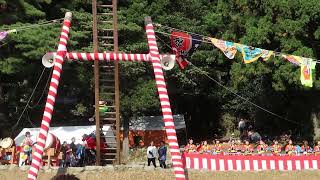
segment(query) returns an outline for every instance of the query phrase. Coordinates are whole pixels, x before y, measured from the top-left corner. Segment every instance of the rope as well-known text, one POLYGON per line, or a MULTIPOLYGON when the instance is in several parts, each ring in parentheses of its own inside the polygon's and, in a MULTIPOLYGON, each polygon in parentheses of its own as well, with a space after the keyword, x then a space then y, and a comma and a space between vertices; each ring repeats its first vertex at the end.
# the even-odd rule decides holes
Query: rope
POLYGON ((28 121, 33 128, 35 128, 36 127, 34 123, 30 120, 30 115, 28 110, 26 110, 27 118, 28 121))
MULTIPOLYGON (((155 24, 156 27, 162 27, 168 30, 169 31, 175 30, 176 31, 184 32, 190 34, 197 35, 203 37, 203 40, 194 39, 190 38, 185 38, 187 39, 202 42, 210 44, 212 44, 211 39, 213 37, 210 37, 195 33, 175 28, 174 28, 167 26, 159 24, 155 24)), ((288 56, 289 54, 282 53, 278 51, 273 51, 273 54, 274 56, 283 58, 283 56, 288 56)), ((169 33, 164 32, 160 31, 155 31, 155 32, 166 35, 170 37, 170 36, 181 37, 177 35, 172 35, 169 33)), ((308 58, 313 60, 318 64, 320 63, 320 59, 308 58)), ((301 56, 300 56, 298 57, 303 57, 301 56)), ((304 56, 303 58, 305 58, 304 56)))
POLYGON ((27 102, 27 103, 24 108, 16 123, 12 128, 12 131, 17 127, 21 119, 29 104, 35 92, 35 90, 36 90, 39 83, 42 78, 43 75, 46 68, 44 67, 40 76, 38 79, 38 80, 27 102))
POLYGON ((222 84, 215 79, 208 75, 208 72, 205 71, 199 68, 190 62, 188 63, 193 66, 196 69, 200 71, 204 75, 208 78, 213 81, 217 84, 225 89, 239 98, 240 98, 245 101, 249 103, 257 108, 258 108, 272 115, 289 122, 299 125, 301 125, 301 124, 283 117, 264 108, 250 101, 249 99, 242 96, 241 96, 227 87, 222 84))
POLYGON ((38 105, 39 105, 40 102, 43 96, 46 91, 47 88, 49 84, 51 75, 52 75, 53 69, 51 69, 51 72, 50 72, 48 77, 47 80, 46 84, 41 94, 41 95, 36 103, 37 104, 35 104, 32 106, 28 105, 28 107, 32 109, 38 105))
MULTIPOLYGON (((252 105, 274 116, 284 120, 288 122, 290 122, 299 125, 303 125, 300 123, 298 123, 292 120, 290 120, 281 116, 258 105, 250 101, 249 99, 242 96, 233 91, 229 88, 225 86, 219 82, 215 79, 208 75, 208 72, 205 71, 199 68, 190 62, 188 61, 189 64, 193 67, 199 71, 208 78, 217 84, 233 94, 238 97, 252 105)), ((168 47, 171 49, 172 49, 171 46, 170 46, 166 43, 160 38, 156 35, 157 40, 158 39, 168 47)))
POLYGON ((34 24, 17 27, 4 28, 5 32, 6 31, 10 29, 16 29, 18 31, 29 29, 42 26, 54 24, 59 22, 64 19, 62 18, 58 19, 55 19, 47 21, 41 22, 34 24))

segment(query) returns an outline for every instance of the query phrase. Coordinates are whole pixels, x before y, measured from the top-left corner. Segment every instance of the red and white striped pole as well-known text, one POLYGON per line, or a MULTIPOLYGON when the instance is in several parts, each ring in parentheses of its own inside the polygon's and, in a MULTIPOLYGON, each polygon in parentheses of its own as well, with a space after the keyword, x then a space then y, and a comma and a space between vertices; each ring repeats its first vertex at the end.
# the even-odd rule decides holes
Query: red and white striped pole
POLYGON ((34 180, 37 178, 38 172, 41 166, 42 162, 42 158, 44 151, 44 149, 46 142, 51 120, 58 88, 60 76, 61 76, 63 62, 67 52, 67 44, 72 16, 72 12, 66 12, 62 28, 57 52, 55 58, 55 62, 48 94, 43 116, 41 124, 40 131, 38 136, 36 145, 32 155, 32 163, 28 172, 28 180, 34 180))
MULTIPOLYGON (((112 52, 108 53, 107 52, 101 53, 96 52, 96 53, 75 52, 74 52, 67 52, 66 56, 66 60, 70 60, 72 61, 76 60, 83 61, 92 61, 96 60, 103 61, 125 61, 144 62, 150 62, 150 55, 148 54, 132 54, 120 53, 116 53, 112 52)), ((57 54, 54 52, 47 52, 44 57, 49 58, 51 58, 55 56, 57 54)), ((161 54, 160 55, 160 59, 166 56, 173 56, 175 55, 161 54)))
POLYGON ((176 179, 177 180, 186 180, 184 165, 181 156, 177 139, 175 127, 172 114, 169 98, 167 91, 165 80, 160 60, 159 52, 156 41, 154 29, 152 24, 151 17, 146 17, 145 20, 147 37, 149 49, 149 53, 154 71, 155 78, 161 106, 165 128, 169 144, 170 151, 172 159, 173 167, 176 179))

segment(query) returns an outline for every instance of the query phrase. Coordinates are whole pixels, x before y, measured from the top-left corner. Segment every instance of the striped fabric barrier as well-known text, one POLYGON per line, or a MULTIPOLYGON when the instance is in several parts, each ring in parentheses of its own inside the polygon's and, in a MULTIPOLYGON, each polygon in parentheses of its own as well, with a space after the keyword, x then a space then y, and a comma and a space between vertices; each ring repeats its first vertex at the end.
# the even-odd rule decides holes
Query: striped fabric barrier
POLYGON ((164 76, 160 60, 160 56, 155 36, 155 34, 151 19, 150 17, 146 17, 145 20, 147 37, 149 49, 149 54, 150 54, 156 82, 156 84, 159 96, 164 123, 168 141, 174 170, 176 180, 184 180, 186 179, 185 175, 184 166, 180 152, 176 134, 175 125, 174 125, 172 113, 168 94, 164 76))
POLYGON ((313 170, 320 169, 320 156, 311 155, 307 156, 253 156, 231 155, 220 155, 198 154, 190 154, 186 153, 183 155, 185 162, 186 168, 191 169, 206 169, 212 171, 251 171, 274 170, 284 171, 299 170, 313 170))
MULTIPOLYGON (((69 60, 89 61, 99 60, 102 61, 129 61, 144 62, 148 62, 152 61, 149 59, 151 58, 149 54, 136 54, 116 53, 106 53, 108 52, 102 53, 88 53, 72 52, 68 52, 66 55, 66 59, 69 60)), ((55 56, 57 54, 54 52, 48 52, 51 53, 55 56)), ((165 54, 160 54, 160 60, 164 55, 165 54)))
POLYGON ((39 134, 35 148, 32 155, 32 163, 28 172, 28 180, 35 180, 37 177, 39 169, 42 163, 42 158, 50 124, 54 107, 57 91, 62 70, 62 67, 67 50, 67 44, 71 22, 72 15, 71 12, 66 12, 63 24, 61 31, 57 53, 55 57, 55 65, 54 65, 48 94, 43 115, 39 134))

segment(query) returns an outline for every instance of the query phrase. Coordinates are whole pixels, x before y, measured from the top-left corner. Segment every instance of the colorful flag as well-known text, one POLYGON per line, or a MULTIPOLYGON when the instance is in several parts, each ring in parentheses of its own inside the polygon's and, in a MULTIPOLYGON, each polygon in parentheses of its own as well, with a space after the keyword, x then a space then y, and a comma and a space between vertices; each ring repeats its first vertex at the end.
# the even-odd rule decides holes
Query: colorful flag
POLYGON ((1 32, 0 33, 0 41, 2 41, 7 37, 8 33, 5 31, 1 32))
POLYGON ((316 63, 315 61, 309 58, 299 57, 301 56, 287 55, 282 55, 283 57, 295 65, 300 66, 300 80, 303 86, 304 85, 310 87, 314 86, 313 85, 313 76, 312 71, 315 69, 316 63))
POLYGON ((237 51, 235 44, 232 42, 220 40, 215 38, 211 38, 211 42, 219 49, 225 54, 225 56, 229 58, 230 59, 234 59, 235 55, 237 51))
POLYGON ((244 63, 249 63, 253 62, 257 60, 261 57, 264 61, 266 61, 270 58, 273 53, 273 51, 265 50, 266 49, 256 48, 251 46, 247 46, 242 44, 238 44, 236 43, 237 50, 241 52, 242 54, 244 63))
POLYGON ((261 57, 264 61, 266 61, 275 53, 272 51, 263 49, 261 57))
POLYGON ((301 61, 302 61, 300 56, 288 55, 282 55, 282 57, 283 57, 293 64, 299 66, 301 65, 301 61))
POLYGON ((312 87, 313 85, 313 76, 312 72, 315 68, 316 64, 316 62, 309 58, 307 58, 301 57, 302 61, 301 68, 301 74, 300 78, 302 85, 309 86, 307 87, 312 87))
POLYGON ((181 69, 183 69, 188 65, 188 61, 187 60, 197 48, 198 48, 202 41, 202 37, 197 35, 190 35, 186 33, 180 32, 172 32, 171 35, 171 46, 173 50, 176 55, 176 60, 178 63, 181 69))
POLYGON ((6 39, 10 33, 13 33, 18 31, 15 29, 11 29, 13 30, 4 31, 0 32, 0 42, 6 39))

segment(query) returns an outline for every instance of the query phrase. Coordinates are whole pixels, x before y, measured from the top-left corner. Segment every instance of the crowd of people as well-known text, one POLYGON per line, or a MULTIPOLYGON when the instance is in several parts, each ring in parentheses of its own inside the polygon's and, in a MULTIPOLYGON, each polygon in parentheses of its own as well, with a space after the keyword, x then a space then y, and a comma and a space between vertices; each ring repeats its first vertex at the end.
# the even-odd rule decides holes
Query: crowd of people
POLYGON ((320 141, 318 141, 314 147, 309 146, 308 141, 304 141, 302 145, 294 144, 290 138, 285 145, 279 143, 278 140, 274 140, 271 145, 266 143, 262 140, 260 140, 256 143, 252 143, 248 140, 241 141, 240 139, 232 139, 227 142, 220 142, 220 140, 214 140, 209 145, 206 140, 198 144, 194 144, 191 138, 188 143, 183 150, 187 153, 214 154, 212 155, 222 154, 226 154, 249 155, 309 155, 311 154, 320 155, 320 141))
MULTIPOLYGON (((95 156, 96 142, 95 137, 96 139, 94 132, 88 135, 86 134, 85 133, 82 137, 82 143, 80 144, 81 143, 76 144, 76 140, 75 137, 72 138, 70 143, 68 145, 67 141, 62 142, 61 148, 56 151, 60 153, 59 156, 61 157, 60 166, 63 167, 73 167, 89 165, 93 165, 95 162, 95 156)), ((30 132, 26 132, 25 134, 25 138, 22 143, 21 146, 20 155, 19 166, 31 164, 31 162, 32 146, 36 143, 32 141, 30 132)), ((101 146, 104 147, 105 145, 104 141, 101 141, 101 146)))
POLYGON ((155 168, 157 167, 156 162, 156 158, 158 158, 160 167, 162 168, 166 168, 166 162, 167 148, 164 141, 161 141, 159 148, 158 148, 155 146, 153 141, 151 141, 150 144, 147 149, 147 157, 148 167, 152 163, 155 168))
POLYGON ((240 134, 240 138, 235 138, 233 133, 228 140, 224 140, 224 142, 220 139, 217 138, 210 143, 203 141, 199 143, 194 144, 193 139, 189 139, 188 143, 183 150, 187 153, 213 154, 214 155, 220 154, 241 155, 309 155, 311 154, 320 155, 320 141, 314 143, 314 146, 309 145, 307 140, 302 141, 298 141, 294 143, 290 135, 286 134, 281 135, 280 137, 275 137, 271 142, 270 138, 265 137, 263 138, 258 132, 254 130, 254 125, 247 120, 240 118, 239 122, 238 127, 240 134))

